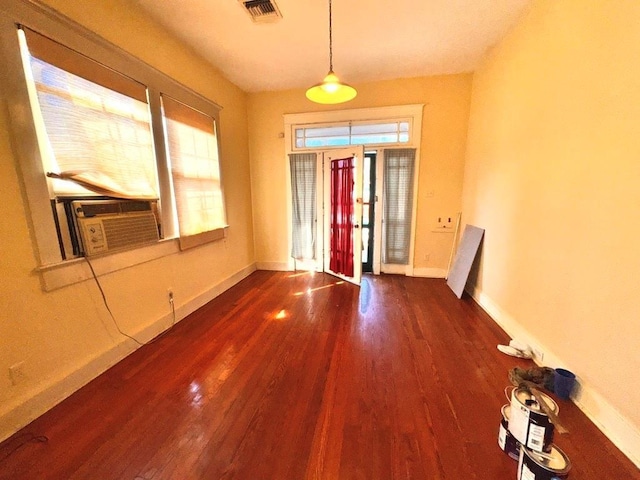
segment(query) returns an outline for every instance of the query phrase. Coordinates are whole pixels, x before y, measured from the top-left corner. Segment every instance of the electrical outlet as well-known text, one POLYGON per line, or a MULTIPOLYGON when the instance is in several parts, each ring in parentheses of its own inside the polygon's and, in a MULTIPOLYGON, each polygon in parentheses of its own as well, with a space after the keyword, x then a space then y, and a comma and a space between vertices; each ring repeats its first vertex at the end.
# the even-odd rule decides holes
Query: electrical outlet
POLYGON ((9 367, 9 375, 12 385, 17 385, 23 381, 26 377, 24 370, 24 362, 19 362, 9 367))
POLYGON ((434 227, 433 231, 453 231, 454 227, 454 221, 452 217, 446 216, 437 216, 437 222, 434 227))

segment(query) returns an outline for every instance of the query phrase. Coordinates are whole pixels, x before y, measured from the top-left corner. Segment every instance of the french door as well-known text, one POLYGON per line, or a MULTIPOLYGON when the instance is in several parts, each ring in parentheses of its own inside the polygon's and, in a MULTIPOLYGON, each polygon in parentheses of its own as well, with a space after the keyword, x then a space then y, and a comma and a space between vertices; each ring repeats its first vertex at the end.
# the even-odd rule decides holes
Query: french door
POLYGON ((345 149, 336 149, 323 153, 323 224, 324 228, 323 255, 323 270, 344 280, 360 285, 362 273, 362 231, 361 227, 362 211, 362 168, 364 156, 364 146, 353 146, 345 149))

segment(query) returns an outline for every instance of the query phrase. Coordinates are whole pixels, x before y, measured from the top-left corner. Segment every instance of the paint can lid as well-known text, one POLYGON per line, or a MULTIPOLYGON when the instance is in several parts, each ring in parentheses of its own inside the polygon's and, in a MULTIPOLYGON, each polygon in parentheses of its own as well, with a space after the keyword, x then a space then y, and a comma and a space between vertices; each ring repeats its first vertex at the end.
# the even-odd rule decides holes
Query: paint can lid
POLYGON ((524 452, 527 456, 537 464, 547 470, 555 474, 566 474, 571 468, 571 464, 566 454, 555 445, 551 445, 550 453, 541 452, 537 452, 523 446, 524 452))
POLYGON ((526 406, 532 410, 537 411, 542 411, 542 409, 539 402, 544 401, 549 409, 557 414, 559 410, 557 403, 549 396, 541 392, 540 393, 541 398, 537 398, 528 390, 523 388, 519 388, 514 391, 514 396, 522 405, 526 406))
POLYGON ((502 418, 508 422, 509 420, 511 408, 510 404, 506 404, 501 407, 502 418))

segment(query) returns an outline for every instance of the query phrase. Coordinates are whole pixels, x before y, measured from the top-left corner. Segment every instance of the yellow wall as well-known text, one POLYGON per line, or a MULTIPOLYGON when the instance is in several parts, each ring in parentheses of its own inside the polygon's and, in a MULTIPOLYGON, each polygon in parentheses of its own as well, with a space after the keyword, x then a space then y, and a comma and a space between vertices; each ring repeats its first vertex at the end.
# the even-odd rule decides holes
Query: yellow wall
POLYGON ((620 428, 614 435, 628 443, 626 450, 640 460, 640 387, 640 309, 638 279, 640 268, 640 30, 640 2, 632 1, 537 0, 519 24, 493 51, 474 76, 463 199, 464 221, 487 229, 476 297, 512 331, 538 343, 546 352, 547 360, 576 371, 584 388, 580 401, 591 416, 609 429, 620 428))
POLYGON ((248 110, 256 259, 260 264, 278 266, 286 263, 289 257, 287 231, 286 203, 287 199, 286 181, 288 170, 285 154, 285 140, 278 135, 284 131, 284 114, 424 103, 419 181, 416 242, 414 266, 419 269, 437 269, 445 272, 452 241, 452 234, 438 234, 431 231, 437 222, 437 217, 443 215, 455 216, 460 209, 464 156, 471 89, 471 74, 454 75, 394 80, 357 85, 358 97, 349 103, 330 107, 314 104, 306 99, 304 90, 249 94, 248 110))
MULTIPOLYGON (((179 312, 185 314, 196 299, 214 291, 235 275, 251 269, 254 260, 245 94, 192 52, 182 46, 149 20, 128 0, 97 2, 77 2, 69 0, 48 0, 50 6, 222 106, 221 119, 221 159, 230 228, 228 239, 116 272, 100 278, 110 305, 123 331, 134 332, 156 325, 155 331, 169 326, 170 314, 166 290, 172 287, 179 312)), ((11 149, 5 98, 0 97, 0 206, 0 241, 2 245, 0 262, 0 439, 30 420, 131 351, 132 345, 117 333, 93 281, 87 281, 47 293, 42 292, 29 230, 30 226, 16 163, 11 149), (22 362, 21 373, 14 386, 8 374, 9 368, 22 362)))

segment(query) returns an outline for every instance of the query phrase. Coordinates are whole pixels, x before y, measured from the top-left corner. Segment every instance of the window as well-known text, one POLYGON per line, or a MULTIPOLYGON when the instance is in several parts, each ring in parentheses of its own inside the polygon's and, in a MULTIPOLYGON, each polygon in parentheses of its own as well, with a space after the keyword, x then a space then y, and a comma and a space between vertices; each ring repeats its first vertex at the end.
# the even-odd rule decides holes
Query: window
POLYGON ((179 227, 181 248, 187 248, 204 242, 192 238, 198 235, 205 241, 222 237, 226 223, 220 175, 215 119, 163 94, 162 101, 167 147, 168 152, 179 227))
POLYGON ((409 144, 411 134, 411 123, 409 119, 394 121, 345 123, 347 124, 336 124, 325 126, 310 125, 296 126, 295 131, 295 149, 335 147, 350 145, 365 145, 369 146, 395 144, 409 144))
POLYGON ((412 223, 413 203, 413 192, 416 149, 386 149, 384 154, 383 203, 384 207, 383 232, 384 243, 383 258, 384 263, 405 265, 409 263, 409 259, 412 223))
POLYGON ((123 198, 158 199, 157 179, 151 128, 151 118, 147 101, 146 87, 31 30, 22 27, 19 31, 27 85, 45 173, 55 177, 50 181, 52 193, 57 197, 101 194, 123 198))
POLYGON ((316 259, 317 224, 316 211, 316 188, 317 182, 316 177, 317 157, 315 153, 289 154, 291 181, 292 205, 292 242, 291 257, 298 260, 316 259))
MULTIPOLYGON (((40 265, 47 289, 82 280, 87 274, 71 261, 62 268, 61 261, 86 254, 83 243, 88 241, 78 219, 84 214, 74 213, 79 200, 86 206, 105 199, 110 211, 101 215, 143 215, 110 199, 143 201, 145 218, 155 217, 160 238, 179 238, 179 242, 145 241, 154 248, 119 257, 121 261, 109 261, 107 268, 114 270, 172 252, 225 237, 226 223, 218 143, 220 107, 93 34, 56 17, 39 14, 30 7, 13 4, 0 7, 3 14, 1 50, 7 59, 6 76, 11 94, 11 126, 16 139, 16 154, 23 174, 40 265), (22 114, 31 110, 32 118, 22 114), (50 287, 47 278, 53 278, 50 287)), ((130 244, 117 246, 120 250, 137 247, 132 240, 130 244)), ((129 233, 119 229, 120 241, 129 233)), ((133 225, 133 219, 128 218, 124 225, 133 225)), ((113 252, 109 247, 99 254, 113 252)))

